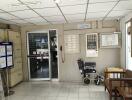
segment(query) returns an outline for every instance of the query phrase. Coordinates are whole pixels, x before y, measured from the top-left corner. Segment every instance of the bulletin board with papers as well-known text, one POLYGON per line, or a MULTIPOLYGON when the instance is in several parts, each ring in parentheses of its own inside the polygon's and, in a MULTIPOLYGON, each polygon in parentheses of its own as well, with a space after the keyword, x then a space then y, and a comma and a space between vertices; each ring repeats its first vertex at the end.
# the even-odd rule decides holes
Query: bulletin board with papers
POLYGON ((13 46, 12 42, 0 42, 0 69, 11 67, 13 66, 13 46))
POLYGON ((120 48, 120 42, 121 44, 120 35, 122 33, 119 32, 115 32, 117 33, 101 33, 100 36, 100 48, 120 48))
POLYGON ((86 57, 98 57, 98 33, 89 33, 87 34, 86 35, 86 57))
POLYGON ((65 53, 70 54, 80 53, 79 40, 79 35, 77 34, 68 34, 64 36, 65 46, 65 53))

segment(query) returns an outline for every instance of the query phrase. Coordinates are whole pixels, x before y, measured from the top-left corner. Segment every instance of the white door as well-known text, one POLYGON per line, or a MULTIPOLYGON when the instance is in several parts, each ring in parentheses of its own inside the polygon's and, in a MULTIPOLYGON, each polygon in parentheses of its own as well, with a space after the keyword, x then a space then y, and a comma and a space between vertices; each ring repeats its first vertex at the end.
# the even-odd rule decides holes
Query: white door
POLYGON ((131 51, 132 53, 131 48, 131 34, 128 33, 128 27, 132 26, 131 25, 131 23, 129 21, 126 25, 126 63, 127 69, 132 70, 132 62, 131 51))
POLYGON ((49 38, 49 33, 48 31, 46 32, 32 32, 28 33, 27 38, 28 41, 27 42, 28 46, 27 44, 28 50, 28 56, 29 72, 29 76, 30 80, 50 80, 51 75, 50 70, 50 53, 49 38))

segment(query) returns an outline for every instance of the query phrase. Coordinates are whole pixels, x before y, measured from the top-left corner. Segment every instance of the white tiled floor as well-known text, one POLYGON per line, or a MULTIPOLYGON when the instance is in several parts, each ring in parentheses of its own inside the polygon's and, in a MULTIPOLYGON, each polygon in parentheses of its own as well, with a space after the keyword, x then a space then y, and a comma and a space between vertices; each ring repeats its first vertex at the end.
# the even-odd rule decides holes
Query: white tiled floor
POLYGON ((6 98, 6 100, 108 100, 108 93, 104 91, 104 87, 103 86, 89 85, 84 85, 80 83, 67 83, 51 82, 25 82, 17 86, 13 89, 15 92, 15 94, 6 98))

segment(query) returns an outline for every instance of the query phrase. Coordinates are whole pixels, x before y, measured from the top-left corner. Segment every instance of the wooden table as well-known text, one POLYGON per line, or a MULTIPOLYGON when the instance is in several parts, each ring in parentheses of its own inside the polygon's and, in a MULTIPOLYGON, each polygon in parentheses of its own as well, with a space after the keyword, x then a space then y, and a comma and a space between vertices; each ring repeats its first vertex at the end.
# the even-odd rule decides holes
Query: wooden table
POLYGON ((119 95, 123 97, 124 100, 132 100, 132 87, 117 87, 117 89, 119 93, 119 95))

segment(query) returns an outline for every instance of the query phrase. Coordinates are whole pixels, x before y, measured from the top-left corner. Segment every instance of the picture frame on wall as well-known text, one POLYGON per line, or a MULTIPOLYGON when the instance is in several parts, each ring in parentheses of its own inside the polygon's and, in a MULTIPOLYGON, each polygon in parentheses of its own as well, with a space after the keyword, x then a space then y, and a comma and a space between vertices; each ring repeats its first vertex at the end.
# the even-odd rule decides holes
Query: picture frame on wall
POLYGON ((114 32, 112 33, 101 33, 100 36, 100 48, 120 48, 121 46, 121 32, 114 32))
POLYGON ((90 34, 86 34, 86 57, 98 57, 98 33, 88 33, 90 34))

